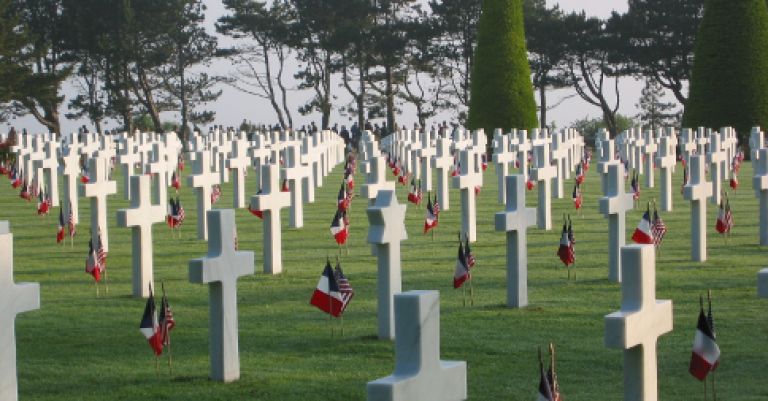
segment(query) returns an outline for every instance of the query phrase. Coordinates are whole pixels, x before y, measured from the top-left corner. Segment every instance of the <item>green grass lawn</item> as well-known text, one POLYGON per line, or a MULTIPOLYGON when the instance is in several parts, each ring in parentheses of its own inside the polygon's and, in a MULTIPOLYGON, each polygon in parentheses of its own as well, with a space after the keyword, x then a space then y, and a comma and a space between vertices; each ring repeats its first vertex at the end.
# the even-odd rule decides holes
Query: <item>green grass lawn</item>
MULTIPOLYGON (((242 278, 238 284, 241 380, 226 385, 208 380, 208 288, 188 281, 188 261, 207 253, 207 243, 196 240, 195 200, 191 189, 183 186, 180 197, 187 212, 181 239, 174 238, 163 223, 154 226, 155 281, 164 280, 177 323, 173 336, 174 375, 169 375, 164 355, 159 377, 155 373, 155 358, 138 328, 146 300, 131 298, 130 230, 116 227, 115 211, 128 205, 121 192, 109 198, 109 294, 96 298, 93 280, 83 270, 87 249, 89 202, 81 197, 79 233, 73 247, 55 245, 58 208, 43 219, 35 215, 35 202, 25 203, 4 179, 0 191, 0 219, 9 219, 14 237, 15 280, 41 283, 41 309, 20 315, 16 322, 20 399, 41 401, 82 400, 365 400, 365 383, 393 372, 394 343, 376 340, 376 263, 365 240, 368 226, 365 201, 358 198, 352 204, 349 252, 340 258, 356 294, 344 316, 344 336, 331 335, 328 316, 308 304, 327 257, 334 257, 338 250, 328 230, 343 169, 339 165, 316 193, 316 203, 305 206, 305 228, 287 229, 288 211, 283 210, 283 274, 269 277, 262 272, 262 222, 244 210, 237 210, 239 248, 255 251, 256 275, 242 278)), ((402 242, 403 290, 432 289, 441 291, 441 358, 467 361, 469 400, 533 400, 538 386, 537 348, 554 341, 558 352, 558 377, 566 400, 622 400, 622 351, 604 347, 604 316, 620 308, 620 285, 607 281, 608 244, 607 221, 598 211, 599 179, 594 162, 585 182, 583 216, 572 217, 577 244, 576 280, 570 280, 556 255, 563 213, 573 213, 571 193, 573 178, 565 184, 566 198, 553 200, 553 231, 529 229, 529 307, 519 310, 506 308, 505 234, 494 231, 494 213, 504 208, 497 203, 495 171, 490 166, 477 204, 478 242, 472 246, 478 262, 474 271, 475 305, 463 307, 461 290, 452 289, 460 214, 459 193, 452 190, 450 210, 443 211, 435 239, 422 235, 424 208, 409 204, 406 218, 409 240, 402 242)), ((758 204, 751 187, 752 166, 746 162, 740 175, 742 187, 731 196, 736 228, 728 244, 714 230, 717 207, 708 203, 709 260, 705 263, 690 262, 690 206, 680 195, 681 167, 674 176, 674 212, 661 214, 670 229, 657 260, 657 298, 674 300, 674 331, 658 339, 659 394, 662 400, 701 400, 702 384, 687 373, 700 296, 712 288, 718 340, 723 353, 717 374, 718 394, 722 400, 768 400, 768 387, 763 382, 768 365, 768 300, 756 299, 756 272, 765 265, 765 250, 758 246, 758 204)), ((627 239, 640 219, 647 200, 658 196, 658 188, 642 190, 642 209, 627 214, 627 239)), ((232 184, 225 184, 217 208, 231 208, 232 184)), ((407 187, 398 186, 398 199, 405 203, 407 187)), ((536 204, 536 190, 528 192, 528 206, 536 204)), ((356 174, 357 194, 364 181, 363 173, 356 174)), ((253 175, 248 176, 248 192, 253 192, 253 175)))

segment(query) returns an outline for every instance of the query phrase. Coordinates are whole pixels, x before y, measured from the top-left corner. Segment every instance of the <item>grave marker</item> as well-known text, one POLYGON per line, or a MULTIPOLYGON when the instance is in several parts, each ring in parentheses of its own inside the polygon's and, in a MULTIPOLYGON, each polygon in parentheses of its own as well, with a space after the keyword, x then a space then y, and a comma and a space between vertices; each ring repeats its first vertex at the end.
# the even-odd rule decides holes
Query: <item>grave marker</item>
POLYGON ((661 210, 667 212, 671 212, 673 208, 672 185, 672 170, 676 164, 675 151, 672 145, 670 138, 665 136, 661 138, 660 143, 659 154, 656 158, 656 162, 660 169, 660 185, 661 183, 660 196, 661 210))
POLYGON ((607 165, 608 172, 606 183, 607 188, 604 196, 599 201, 600 212, 608 218, 609 222, 609 280, 616 282, 622 282, 622 278, 621 257, 620 252, 625 243, 626 230, 625 227, 625 218, 626 212, 634 208, 633 194, 625 192, 624 187, 625 181, 623 175, 623 168, 619 162, 613 162, 607 165))
POLYGON ((100 235, 105 253, 109 251, 108 226, 106 217, 107 209, 107 196, 117 192, 116 181, 107 181, 107 164, 110 160, 100 153, 89 160, 89 167, 90 181, 83 186, 84 196, 91 198, 91 231, 92 235, 100 235))
POLYGON ((189 282, 209 285, 209 325, 210 377, 214 380, 228 382, 239 380, 240 372, 238 342, 237 281, 239 277, 254 274, 254 254, 250 251, 235 251, 234 239, 236 231, 234 210, 212 210, 207 212, 208 218, 209 244, 207 256, 191 260, 189 264, 189 282))
POLYGON ((704 156, 700 155, 692 155, 690 158, 690 176, 688 184, 683 188, 684 192, 684 199, 691 201, 691 254, 692 260, 701 262, 706 261, 707 257, 706 209, 706 198, 712 195, 712 187, 711 183, 705 181, 704 162, 704 156))
POLYGON ((655 259, 653 245, 630 245, 622 248, 622 273, 623 277, 621 310, 605 316, 605 343, 607 347, 624 349, 624 401, 657 401, 657 338, 673 329, 673 309, 671 300, 656 300, 655 259))
POLYGON ((220 175, 211 170, 210 157, 210 151, 203 150, 195 153, 195 159, 193 163, 192 173, 188 178, 188 182, 189 186, 195 188, 197 199, 197 229, 198 239, 203 240, 207 240, 208 231, 207 226, 207 213, 211 208, 211 192, 212 186, 220 183, 220 175))
POLYGON ((539 229, 550 230, 552 226, 551 219, 551 193, 552 187, 550 183, 552 179, 557 173, 556 169, 550 164, 549 157, 549 145, 545 143, 534 146, 535 152, 535 161, 536 167, 532 169, 531 174, 533 180, 537 181, 538 191, 537 216, 537 223, 539 229))
POLYGON ((251 209, 255 210, 259 210, 263 212, 263 250, 264 254, 263 267, 265 273, 272 274, 278 274, 282 272, 282 243, 280 209, 290 206, 291 201, 290 194, 282 192, 278 182, 279 178, 279 168, 277 164, 262 165, 262 193, 251 197, 251 209))
POLYGON ((462 234, 466 236, 470 242, 475 242, 477 237, 476 232, 476 188, 482 185, 482 171, 479 167, 478 154, 471 149, 465 149, 460 152, 460 161, 461 173, 457 176, 453 178, 453 187, 460 189, 461 197, 461 226, 462 234))
POLYGON ((768 246, 768 149, 764 148, 756 152, 758 159, 753 161, 755 169, 755 175, 753 179, 753 186, 756 196, 759 200, 759 219, 760 245, 764 246, 768 246))
POLYGON ((506 176, 506 198, 507 202, 506 210, 495 214, 495 225, 496 231, 505 231, 507 248, 507 307, 520 308, 527 306, 528 302, 527 289, 527 227, 536 225, 537 216, 535 208, 525 208, 525 178, 521 175, 506 176))
POLYGON ((440 308, 438 291, 410 291, 395 296, 396 319, 397 317, 395 352, 396 360, 394 373, 389 376, 367 383, 367 401, 461 401, 467 399, 467 368, 465 361, 440 361, 440 308))
POLYGON ((377 290, 378 338, 383 339, 393 339, 395 335, 395 327, 393 303, 393 296, 401 292, 401 265, 400 242, 408 238, 404 222, 407 206, 398 203, 394 190, 379 190, 374 205, 367 208, 369 227, 367 242, 377 246, 377 290))

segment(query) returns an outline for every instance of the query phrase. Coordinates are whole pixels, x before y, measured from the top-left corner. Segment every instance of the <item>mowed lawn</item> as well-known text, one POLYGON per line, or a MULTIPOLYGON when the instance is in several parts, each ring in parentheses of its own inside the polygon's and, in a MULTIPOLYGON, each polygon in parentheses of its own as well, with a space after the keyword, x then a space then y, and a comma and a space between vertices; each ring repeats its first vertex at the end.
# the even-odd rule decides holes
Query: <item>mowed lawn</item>
MULTIPOLYGON (((284 274, 272 276, 262 273, 262 222, 245 210, 236 211, 240 249, 255 251, 256 275, 242 278, 238 284, 241 379, 226 385, 208 380, 208 287, 188 282, 188 261, 206 254, 207 244, 196 239, 195 196, 184 180, 180 195, 187 214, 180 240, 162 222, 154 226, 155 281, 164 281, 177 324, 173 332, 173 375, 168 373, 167 356, 163 355, 158 376, 154 357, 138 328, 146 300, 131 298, 131 230, 116 227, 115 211, 126 206, 119 169, 115 170, 119 193, 109 198, 109 293, 97 298, 92 278, 84 272, 90 212, 88 199, 80 198, 80 222, 74 246, 55 244, 58 207, 47 217, 36 216, 36 201, 24 202, 5 179, 0 186, 0 219, 10 219, 14 240, 15 281, 40 282, 41 310, 20 314, 16 321, 19 391, 21 400, 55 401, 68 400, 365 400, 366 383, 394 371, 394 343, 376 339, 376 262, 367 243, 366 201, 356 197, 352 204, 349 248, 341 256, 342 265, 356 293, 343 319, 344 336, 340 335, 341 324, 308 304, 327 257, 335 258, 339 251, 328 230, 334 211, 343 168, 338 165, 316 192, 316 202, 305 206, 304 229, 287 229, 288 209, 282 210, 284 274)), ((565 198, 553 200, 553 230, 529 229, 529 308, 506 309, 505 234, 494 230, 494 213, 504 209, 497 202, 497 181, 493 165, 485 172, 483 189, 478 198, 478 241, 472 247, 477 259, 473 282, 474 306, 462 306, 462 291, 452 289, 460 214, 459 192, 451 190, 450 210, 443 210, 435 237, 422 235, 425 208, 409 204, 406 219, 409 239, 402 243, 403 290, 432 289, 441 291, 441 358, 467 361, 469 400, 533 400, 538 386, 537 348, 556 343, 559 381, 565 400, 622 400, 622 351, 604 347, 604 315, 620 309, 620 285, 608 281, 608 221, 598 212, 599 180, 594 161, 585 181, 583 216, 575 216, 571 195, 573 177, 565 183, 565 198), (576 280, 570 280, 556 255, 562 221, 565 213, 571 213, 576 240, 576 280)), ((701 295, 712 289, 718 341, 723 353, 717 376, 718 396, 724 400, 768 400, 765 376, 768 369, 768 301, 756 298, 756 272, 767 264, 765 250, 758 245, 758 204, 751 187, 752 165, 745 163, 740 174, 741 188, 731 196, 735 225, 733 236, 727 242, 714 231, 717 207, 707 204, 708 262, 696 264, 690 260, 690 205, 679 194, 683 171, 679 164, 673 179, 674 213, 661 213, 669 230, 657 259, 657 299, 673 299, 675 329, 657 342, 660 400, 700 400, 703 386, 687 372, 701 295)), ((626 215, 628 240, 649 199, 658 198, 658 188, 642 188, 641 208, 626 215)), ((232 207, 232 183, 223 185, 223 195, 216 208, 232 207)), ((365 176, 357 172, 355 192, 359 194, 365 176)), ((406 201, 407 187, 398 186, 398 200, 406 201)), ((527 192, 529 207, 537 203, 535 190, 527 192)), ((248 193, 255 193, 254 174, 248 176, 248 193)))

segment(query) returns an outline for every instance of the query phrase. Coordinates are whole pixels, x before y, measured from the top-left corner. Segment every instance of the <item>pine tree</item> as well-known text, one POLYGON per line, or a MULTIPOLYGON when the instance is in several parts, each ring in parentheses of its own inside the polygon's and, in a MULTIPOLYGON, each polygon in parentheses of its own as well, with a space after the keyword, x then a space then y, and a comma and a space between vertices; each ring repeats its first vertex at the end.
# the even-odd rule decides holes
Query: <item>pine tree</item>
POLYGON ((483 128, 488 136, 492 135, 495 128, 512 128, 529 129, 537 126, 536 104, 534 99, 525 41, 522 0, 485 0, 478 28, 478 41, 471 83, 471 94, 468 124, 471 129, 483 128))
POLYGON ((683 127, 703 126, 716 129, 725 126, 734 126, 744 142, 753 125, 768 126, 768 55, 768 8, 764 0, 706 0, 704 14, 696 42, 695 59, 690 86, 690 93, 683 119, 683 127))
POLYGON ((675 109, 675 103, 669 102, 664 102, 664 94, 662 86, 655 79, 646 78, 645 86, 642 91, 639 101, 636 105, 640 110, 636 117, 643 125, 654 131, 659 128, 668 126, 677 125, 679 118, 679 114, 675 109))

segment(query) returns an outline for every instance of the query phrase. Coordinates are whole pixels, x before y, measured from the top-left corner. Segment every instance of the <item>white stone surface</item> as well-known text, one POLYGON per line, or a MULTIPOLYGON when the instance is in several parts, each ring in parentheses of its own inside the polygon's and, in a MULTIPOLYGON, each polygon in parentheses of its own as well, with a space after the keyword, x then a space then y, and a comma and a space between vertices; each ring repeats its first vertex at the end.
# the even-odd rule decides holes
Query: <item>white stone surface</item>
POLYGON ((537 216, 535 208, 525 208, 525 178, 521 175, 506 176, 506 210, 495 214, 495 230, 506 232, 507 255, 507 307, 520 308, 527 306, 528 302, 527 279, 527 228, 536 225, 537 216))
POLYGON ((190 283, 209 284, 209 324, 210 376, 213 380, 231 382, 239 379, 240 373, 238 338, 237 291, 237 281, 239 277, 254 274, 254 254, 250 251, 235 251, 234 238, 236 231, 234 210, 213 210, 207 212, 208 216, 209 244, 207 256, 191 260, 189 264, 190 283))
POLYGON ((630 245, 622 248, 622 295, 621 310, 605 316, 605 343, 607 347, 622 349, 624 362, 624 401, 657 401, 657 338, 673 330, 673 309, 671 300, 656 300, 655 258, 653 245, 630 245))
POLYGON ((460 174, 453 178, 453 187, 459 189, 461 194, 461 225, 462 235, 467 237, 470 242, 475 242, 477 238, 476 229, 476 201, 475 188, 482 185, 482 171, 479 165, 479 160, 480 155, 472 149, 465 149, 460 152, 460 174))
POLYGON ((233 186, 233 208, 238 209, 246 207, 245 196, 246 191, 245 182, 245 173, 250 163, 250 159, 247 154, 248 148, 248 143, 244 140, 236 140, 231 144, 232 151, 230 156, 225 163, 227 169, 229 169, 232 175, 233 186))
POLYGON ((759 213, 760 217, 759 222, 760 229, 759 233, 760 239, 760 245, 764 246, 768 246, 768 149, 762 148, 752 154, 757 155, 757 160, 753 160, 755 175, 753 178, 753 186, 756 196, 759 200, 759 213))
POLYGON ((367 208, 369 227, 367 242, 377 246, 377 292, 378 338, 383 339, 391 339, 395 338, 394 295, 401 292, 402 285, 401 274, 401 261, 400 242, 408 238, 404 222, 407 205, 398 203, 394 190, 379 190, 375 204, 367 208))
POLYGON ((625 230, 626 218, 626 212, 633 209, 634 205, 633 197, 632 193, 625 192, 624 187, 623 166, 618 162, 612 162, 607 165, 606 184, 606 194, 599 201, 600 212, 609 219, 609 280, 616 282, 622 282, 621 271, 622 273, 620 252, 625 243, 626 229, 625 230))
POLYGON ((303 204, 304 200, 303 191, 303 180, 308 178, 312 174, 309 166, 300 163, 300 146, 298 144, 286 147, 286 156, 284 173, 289 187, 290 193, 289 227, 294 228, 299 228, 303 227, 303 204))
POLYGON ((712 184, 706 181, 704 168, 705 161, 703 155, 692 155, 689 162, 690 174, 688 184, 684 186, 683 191, 684 199, 691 201, 691 257, 693 261, 704 262, 707 258, 707 246, 706 199, 712 195, 712 184))
POLYGON ((660 145, 656 159, 656 163, 660 169, 660 202, 661 210, 667 212, 673 211, 672 171, 676 163, 675 150, 669 137, 662 137, 660 140, 660 145))
POLYGON ((535 166, 531 172, 531 178, 537 182, 538 192, 537 215, 537 224, 539 229, 549 230, 552 228, 551 205, 551 181, 557 173, 556 168, 550 164, 549 151, 549 145, 545 143, 534 146, 534 160, 535 166))
POLYGON ((443 137, 438 137, 436 144, 436 155, 434 159, 434 166, 437 172, 437 191, 436 195, 442 212, 450 209, 449 182, 449 171, 453 163, 453 155, 450 150, 451 140, 443 137))
POLYGON ((109 250, 108 227, 106 215, 107 211, 107 196, 117 193, 116 182, 107 180, 107 172, 109 160, 105 155, 97 155, 89 160, 89 166, 90 182, 83 185, 84 191, 84 196, 91 198, 91 232, 93 236, 100 235, 105 252, 109 250))
POLYGON ((263 264, 264 272, 270 274, 278 274, 282 272, 282 237, 280 211, 281 209, 289 206, 291 202, 290 193, 281 192, 280 186, 278 182, 279 178, 279 168, 277 164, 262 165, 262 193, 251 197, 251 208, 254 210, 259 210, 263 212, 263 249, 264 253, 263 264))
POLYGON ((506 203, 506 197, 507 193, 505 185, 506 185, 506 178, 509 174, 509 165, 516 159, 516 154, 510 150, 510 137, 507 135, 500 135, 496 138, 497 142, 494 149, 493 160, 495 167, 498 183, 498 202, 503 204, 506 203))
POLYGON ((13 279, 13 236, 10 230, 10 225, 8 221, 0 221, 0 266, 0 400, 7 401, 18 401, 17 376, 16 345, 15 338, 15 319, 18 314, 40 308, 40 289, 38 283, 24 283, 14 284, 13 279))
POLYGON ((149 290, 150 284, 154 289, 153 274, 153 256, 152 225, 164 221, 166 209, 165 204, 152 204, 150 197, 151 193, 150 177, 146 175, 130 176, 131 192, 131 208, 117 210, 117 226, 132 228, 132 285, 133 297, 149 298, 149 290))
POLYGON ((768 268, 763 268, 758 274, 758 298, 768 298, 768 268))
POLYGON ((465 361, 440 361, 440 308, 438 291, 410 291, 395 296, 395 303, 397 323, 397 337, 395 345, 396 360, 394 373, 389 376, 367 383, 367 401, 461 401, 467 399, 467 368, 465 361))
MULTIPOLYGON (((63 189, 64 205, 66 205, 65 216, 69 216, 69 211, 72 210, 72 217, 75 224, 79 224, 79 200, 77 187, 78 183, 78 176, 80 172, 79 160, 80 156, 77 149, 73 144, 66 147, 62 147, 60 150, 59 162, 60 160, 60 172, 63 176, 63 189)), ((75 139, 78 136, 74 135, 75 139)))
POLYGON ((188 182, 189 186, 195 188, 197 199, 197 231, 198 239, 207 240, 208 231, 207 226, 207 213, 211 208, 211 192, 212 186, 220 183, 220 175, 211 170, 211 156, 209 151, 202 150, 195 153, 195 158, 192 168, 192 173, 188 178, 188 182))
POLYGON ((712 193, 709 198, 710 202, 716 205, 719 205, 722 195, 722 185, 726 159, 726 155, 721 148, 721 138, 719 133, 713 132, 710 136, 709 151, 706 156, 710 174, 712 186, 712 193))

